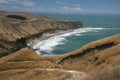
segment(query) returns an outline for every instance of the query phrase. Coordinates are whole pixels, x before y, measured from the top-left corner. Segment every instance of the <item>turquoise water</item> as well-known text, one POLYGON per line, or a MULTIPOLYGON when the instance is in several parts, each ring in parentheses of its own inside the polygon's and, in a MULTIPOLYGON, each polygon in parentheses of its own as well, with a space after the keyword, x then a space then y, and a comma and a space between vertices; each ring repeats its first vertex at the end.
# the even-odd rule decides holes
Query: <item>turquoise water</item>
POLYGON ((60 35, 54 36, 43 41, 42 41, 34 46, 34 47, 32 48, 37 49, 37 53, 45 55, 49 55, 62 54, 70 52, 76 50, 80 48, 86 44, 93 41, 110 36, 117 34, 119 34, 120 32, 120 16, 116 15, 62 15, 48 14, 44 14, 45 16, 49 16, 49 17, 65 19, 72 20, 81 21, 83 24, 83 28, 78 29, 71 32, 60 35))
POLYGON ((81 21, 83 23, 84 27, 93 26, 98 27, 98 26, 102 27, 100 26, 105 27, 119 27, 120 29, 120 15, 78 15, 80 14, 74 15, 70 15, 72 14, 66 15, 61 15, 57 14, 59 15, 55 14, 44 14, 42 15, 54 18, 57 18, 71 20, 81 21))

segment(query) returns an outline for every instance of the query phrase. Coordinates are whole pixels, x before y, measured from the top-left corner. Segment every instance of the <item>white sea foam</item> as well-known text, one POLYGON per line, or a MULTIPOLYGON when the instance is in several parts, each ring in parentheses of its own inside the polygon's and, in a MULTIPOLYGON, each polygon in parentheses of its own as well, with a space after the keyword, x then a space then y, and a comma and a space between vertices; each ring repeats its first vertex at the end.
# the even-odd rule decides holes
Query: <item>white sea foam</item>
POLYGON ((54 36, 45 40, 41 41, 37 44, 34 46, 33 45, 33 49, 36 49, 40 51, 37 51, 37 53, 41 51, 46 51, 44 52, 52 54, 53 48, 56 46, 60 44, 64 44, 61 42, 66 39, 64 37, 60 37, 58 34, 58 36, 54 36))
POLYGON ((66 33, 59 35, 54 36, 42 41, 41 41, 34 46, 33 45, 33 49, 34 49, 38 50, 36 52, 39 54, 43 52, 45 52, 49 55, 52 55, 53 53, 54 47, 55 47, 60 44, 65 44, 62 42, 66 41, 66 37, 73 35, 79 36, 83 34, 80 33, 91 32, 93 32, 98 31, 106 28, 79 28, 81 29, 76 29, 71 32, 66 33))

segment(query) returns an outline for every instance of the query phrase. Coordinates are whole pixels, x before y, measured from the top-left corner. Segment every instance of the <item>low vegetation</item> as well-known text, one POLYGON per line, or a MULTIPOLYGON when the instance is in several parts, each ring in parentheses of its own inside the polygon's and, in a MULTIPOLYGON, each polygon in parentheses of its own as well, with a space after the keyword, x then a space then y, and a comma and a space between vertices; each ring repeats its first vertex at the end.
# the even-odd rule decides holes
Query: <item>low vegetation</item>
POLYGON ((57 29, 62 30, 68 29, 79 28, 82 26, 82 22, 78 22, 54 19, 49 18, 40 16, 35 16, 25 13, 13 13, 15 14, 9 13, 9 15, 13 15, 7 17, 8 13, 6 12, 0 12, 0 63, 0 80, 120 80, 120 34, 107 38, 96 41, 88 44, 84 46, 80 49, 66 54, 54 56, 42 56, 37 54, 32 50, 27 47, 26 42, 30 39, 37 37, 41 37, 44 33, 57 31, 57 29), (19 20, 24 18, 21 17, 20 16, 24 16, 27 20, 19 20), (20 15, 18 16, 14 16, 16 15, 20 15), (13 19, 16 18, 18 19, 13 19))
MULTIPOLYGON (((120 35, 117 35, 112 37, 96 41, 84 46, 84 47, 78 50, 67 54, 55 56, 46 56, 44 57, 37 54, 33 51, 28 48, 24 48, 12 54, 5 57, 0 58, 0 76, 2 80, 17 80, 21 79, 26 80, 26 79, 33 80, 40 80, 38 79, 45 80, 80 80, 119 80, 120 78, 120 55, 120 35), (71 72, 73 71, 74 74, 64 72, 61 70, 67 70, 71 72), (78 73, 74 73, 74 71, 78 71, 78 73), (83 74, 77 74, 79 73, 85 73, 83 74), (6 73, 7 75, 7 76, 5 75, 6 73)), ((24 39, 21 39, 20 42, 23 42, 24 44, 24 39)), ((19 40, 17 41, 19 42, 19 40)))
POLYGON ((16 15, 7 15, 8 18, 11 18, 21 20, 26 20, 26 18, 22 16, 16 15))

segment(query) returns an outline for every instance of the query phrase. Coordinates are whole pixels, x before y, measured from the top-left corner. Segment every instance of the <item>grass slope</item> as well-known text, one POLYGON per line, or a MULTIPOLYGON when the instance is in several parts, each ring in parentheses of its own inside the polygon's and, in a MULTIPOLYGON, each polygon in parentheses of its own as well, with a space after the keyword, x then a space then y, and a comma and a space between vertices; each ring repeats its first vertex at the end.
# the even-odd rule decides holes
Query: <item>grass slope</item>
POLYGON ((45 57, 38 55, 33 51, 28 48, 24 48, 10 55, 0 58, 0 80, 42 80, 120 80, 120 39, 120 35, 117 35, 110 37, 93 42, 88 44, 84 46, 80 49, 70 53, 62 55, 56 56, 47 56, 45 57), (84 73, 84 75, 75 73, 73 72, 76 71, 79 73, 84 73), (72 69, 73 73, 69 73, 72 69))

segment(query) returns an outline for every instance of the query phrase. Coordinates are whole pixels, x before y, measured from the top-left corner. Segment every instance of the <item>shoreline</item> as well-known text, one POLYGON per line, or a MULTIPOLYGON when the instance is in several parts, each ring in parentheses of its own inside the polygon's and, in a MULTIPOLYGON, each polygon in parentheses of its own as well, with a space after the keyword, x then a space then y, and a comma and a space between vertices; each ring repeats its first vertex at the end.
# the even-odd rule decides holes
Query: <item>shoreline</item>
POLYGON ((29 39, 28 43, 27 41, 27 46, 33 49, 32 47, 34 46, 41 41, 42 41, 46 39, 54 36, 59 35, 70 32, 76 29, 69 29, 67 30, 57 30, 50 32, 43 33, 42 36, 41 36, 34 38, 29 39))
POLYGON ((65 33, 68 33, 78 29, 83 29, 81 28, 76 28, 74 29, 59 30, 56 30, 52 31, 44 32, 41 36, 29 39, 27 43, 27 46, 32 49, 34 50, 33 47, 34 46, 41 41, 46 40, 46 39, 54 36, 61 35, 65 33))

